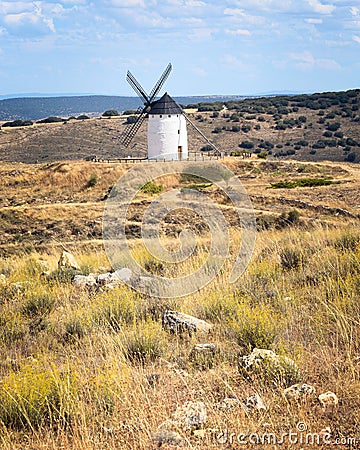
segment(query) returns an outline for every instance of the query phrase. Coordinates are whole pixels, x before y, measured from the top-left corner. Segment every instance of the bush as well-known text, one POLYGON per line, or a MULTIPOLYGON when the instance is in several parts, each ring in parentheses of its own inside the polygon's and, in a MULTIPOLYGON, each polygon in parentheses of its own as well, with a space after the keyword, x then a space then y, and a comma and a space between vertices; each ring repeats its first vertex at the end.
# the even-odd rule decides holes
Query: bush
POLYGON ((92 187, 96 185, 98 181, 97 175, 95 173, 91 175, 88 181, 86 186, 89 188, 90 187, 92 187))
POLYGON ((32 294, 23 307, 22 312, 26 315, 30 317, 40 316, 45 316, 49 314, 54 309, 55 303, 55 299, 52 295, 48 294, 44 294, 38 295, 32 294))
POLYGON ((50 117, 37 121, 37 123, 43 124, 44 123, 53 123, 62 122, 65 120, 59 117, 54 116, 50 116, 50 117))
POLYGON ((163 186, 162 184, 158 185, 150 181, 141 187, 141 191, 146 194, 157 194, 163 191, 163 186))
POLYGON ((107 110, 101 115, 104 117, 109 117, 118 116, 120 115, 118 111, 116 110, 107 110))
POLYGON ((75 118, 78 120, 85 120, 90 119, 90 117, 86 115, 79 115, 79 116, 75 118))
POLYGON ((351 162, 355 162, 356 158, 356 153, 352 152, 350 154, 349 152, 345 159, 346 161, 351 162))
POLYGON ((267 159, 268 155, 268 153, 266 152, 262 152, 258 154, 257 153, 257 157, 261 159, 267 159))
POLYGON ((16 121, 6 122, 1 126, 4 127, 14 127, 29 126, 33 125, 33 122, 29 120, 14 120, 16 121))
POLYGON ((250 141, 242 141, 239 145, 240 148, 248 149, 252 149, 254 147, 254 143, 250 141))
POLYGON ((280 261, 282 269, 287 270, 292 270, 297 269, 301 267, 305 261, 304 255, 301 250, 295 248, 286 247, 280 251, 280 261))
POLYGON ((338 122, 335 122, 331 123, 327 123, 326 127, 328 131, 337 131, 340 127, 340 123, 338 122))

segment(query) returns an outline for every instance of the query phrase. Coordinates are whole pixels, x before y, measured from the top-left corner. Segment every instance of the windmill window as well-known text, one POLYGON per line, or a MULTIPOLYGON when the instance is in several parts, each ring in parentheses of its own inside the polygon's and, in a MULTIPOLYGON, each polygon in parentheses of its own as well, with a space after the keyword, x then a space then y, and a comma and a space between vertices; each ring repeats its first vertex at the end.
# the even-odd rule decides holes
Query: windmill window
POLYGON ((169 118, 171 118, 171 115, 168 115, 169 118))
POLYGON ((178 134, 180 134, 180 130, 178 130, 178 134))
POLYGON ((160 115, 160 119, 161 118, 164 116, 160 115))

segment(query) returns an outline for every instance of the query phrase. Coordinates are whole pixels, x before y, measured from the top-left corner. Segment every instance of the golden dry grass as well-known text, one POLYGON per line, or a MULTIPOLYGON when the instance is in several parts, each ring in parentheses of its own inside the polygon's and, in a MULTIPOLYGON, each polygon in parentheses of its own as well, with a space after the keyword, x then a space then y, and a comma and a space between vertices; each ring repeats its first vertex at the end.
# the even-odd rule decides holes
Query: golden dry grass
MULTIPOLYGON (((360 398, 359 333, 360 252, 357 208, 359 181, 357 167, 350 165, 282 163, 272 166, 267 163, 227 160, 226 164, 241 178, 253 200, 258 218, 278 218, 293 209, 292 200, 302 200, 308 207, 299 208, 300 220, 280 227, 270 221, 258 232, 255 251, 248 269, 234 285, 227 284, 234 253, 212 285, 186 297, 164 300, 147 297, 124 286, 108 292, 76 288, 67 278, 42 276, 44 259, 51 273, 55 270, 62 246, 71 247, 84 273, 107 271, 110 267, 101 244, 101 235, 90 236, 85 232, 88 222, 101 219, 104 195, 125 169, 123 165, 99 165, 81 162, 45 166, 7 165, 2 166, 2 256, 0 272, 6 275, 0 290, 0 447, 6 449, 157 449, 152 436, 180 405, 188 401, 204 401, 208 415, 203 439, 189 430, 177 429, 190 449, 227 448, 216 442, 215 435, 225 429, 235 433, 288 432, 304 421, 313 434, 329 426, 333 438, 360 438, 358 434, 360 398), (302 382, 315 385, 317 394, 331 390, 340 398, 338 408, 322 409, 316 398, 302 404, 289 404, 282 395, 282 387, 266 383, 260 379, 246 380, 238 371, 236 359, 254 347, 265 347, 294 359, 300 368, 302 382), (161 312, 166 309, 175 309, 214 323, 214 331, 208 336, 178 337, 161 329, 161 312), (306 177, 310 173, 314 177, 329 176, 342 183, 324 187, 277 191, 268 188, 273 180, 306 177), (240 400, 256 392, 264 399, 266 411, 244 412, 241 407, 233 412, 221 410, 217 406, 225 397, 234 396, 240 400), (213 366, 199 366, 189 358, 193 345, 212 341, 217 346, 213 366), (342 207, 354 216, 345 216, 314 207, 342 207), (80 228, 80 234, 60 234, 71 224, 80 228), (50 230, 48 235, 41 234, 42 243, 32 236, 39 229, 50 230), (94 187, 85 187, 93 172, 98 176, 94 187), (47 226, 56 221, 59 230, 47 226), (24 240, 16 241, 16 233, 24 240)), ((161 180, 168 189, 178 184, 179 178, 161 180)), ((139 245, 138 256, 144 262, 152 260, 139 245)), ((236 227, 232 231, 233 242, 240 241, 240 234, 236 227)), ((181 268, 193 271, 193 260, 181 268)), ((218 192, 209 189, 209 195, 218 200, 218 192)), ((138 201, 151 201, 151 196, 144 194, 138 201)), ((298 443, 290 448, 307 448, 298 443)))

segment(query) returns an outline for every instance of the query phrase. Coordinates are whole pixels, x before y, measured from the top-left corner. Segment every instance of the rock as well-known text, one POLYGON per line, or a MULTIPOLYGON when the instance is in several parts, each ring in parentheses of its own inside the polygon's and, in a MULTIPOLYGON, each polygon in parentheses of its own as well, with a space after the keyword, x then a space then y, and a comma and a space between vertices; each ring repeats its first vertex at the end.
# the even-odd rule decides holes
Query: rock
POLYGON ((305 383, 301 384, 295 384, 284 390, 284 394, 285 398, 289 401, 293 400, 298 401, 305 400, 315 394, 315 390, 316 391, 314 387, 305 383))
POLYGON ((4 274, 0 274, 0 286, 6 286, 7 282, 7 279, 5 275, 4 274))
POLYGON ((194 346, 189 355, 189 360, 197 367, 205 369, 207 368, 211 368, 213 365, 215 353, 215 344, 198 344, 194 346))
POLYGON ((62 253, 58 262, 58 268, 61 269, 65 268, 68 269, 80 270, 80 268, 74 257, 71 253, 64 250, 62 253))
POLYGON ((330 407, 335 407, 337 406, 339 401, 337 396, 334 392, 330 391, 328 391, 328 392, 320 394, 318 397, 318 399, 320 403, 323 408, 330 407))
POLYGON ((208 323, 205 321, 189 315, 180 312, 168 310, 163 313, 162 318, 162 325, 163 329, 170 331, 172 333, 176 333, 181 334, 186 332, 190 335, 196 332, 200 332, 205 333, 209 332, 212 328, 212 324, 208 323))
POLYGON ((96 280, 98 285, 105 285, 110 283, 111 281, 112 273, 108 272, 100 274, 99 274, 96 280))
POLYGON ((92 287, 97 285, 97 282, 94 274, 90 274, 86 276, 82 275, 75 275, 73 282, 76 286, 81 287, 87 288, 88 287, 92 287))
POLYGON ((188 401, 181 406, 177 408, 175 412, 173 417, 173 421, 177 424, 178 427, 186 429, 190 429, 194 427, 199 427, 205 424, 207 417, 207 413, 206 408, 204 403, 199 401, 197 402, 188 401))
POLYGON ((243 400, 243 406, 245 410, 245 411, 256 410, 265 410, 266 408, 261 398, 258 394, 257 395, 256 393, 252 395, 243 400))
POLYGON ((129 282, 132 277, 132 272, 130 269, 126 268, 122 268, 115 271, 111 276, 111 282, 129 282))
POLYGON ((271 383, 277 385, 288 385, 300 380, 300 372, 295 362, 286 356, 278 355, 271 350, 254 348, 251 354, 239 357, 238 364, 239 372, 248 379, 254 377, 266 383, 271 383))
POLYGON ((160 448, 163 444, 166 444, 174 446, 183 446, 185 442, 178 432, 165 430, 164 431, 160 431, 156 433, 152 436, 152 440, 156 442, 158 447, 160 448))

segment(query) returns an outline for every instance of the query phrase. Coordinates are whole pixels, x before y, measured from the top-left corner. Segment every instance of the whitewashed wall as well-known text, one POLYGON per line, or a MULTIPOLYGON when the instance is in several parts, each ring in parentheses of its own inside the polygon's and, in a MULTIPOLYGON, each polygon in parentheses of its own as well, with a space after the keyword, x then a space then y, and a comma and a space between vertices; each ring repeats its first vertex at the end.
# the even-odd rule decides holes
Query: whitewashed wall
POLYGON ((182 146, 182 159, 188 158, 188 149, 187 136, 186 121, 183 115, 179 114, 174 114, 170 115, 150 115, 148 123, 148 159, 155 159, 178 160, 178 147, 182 146))

